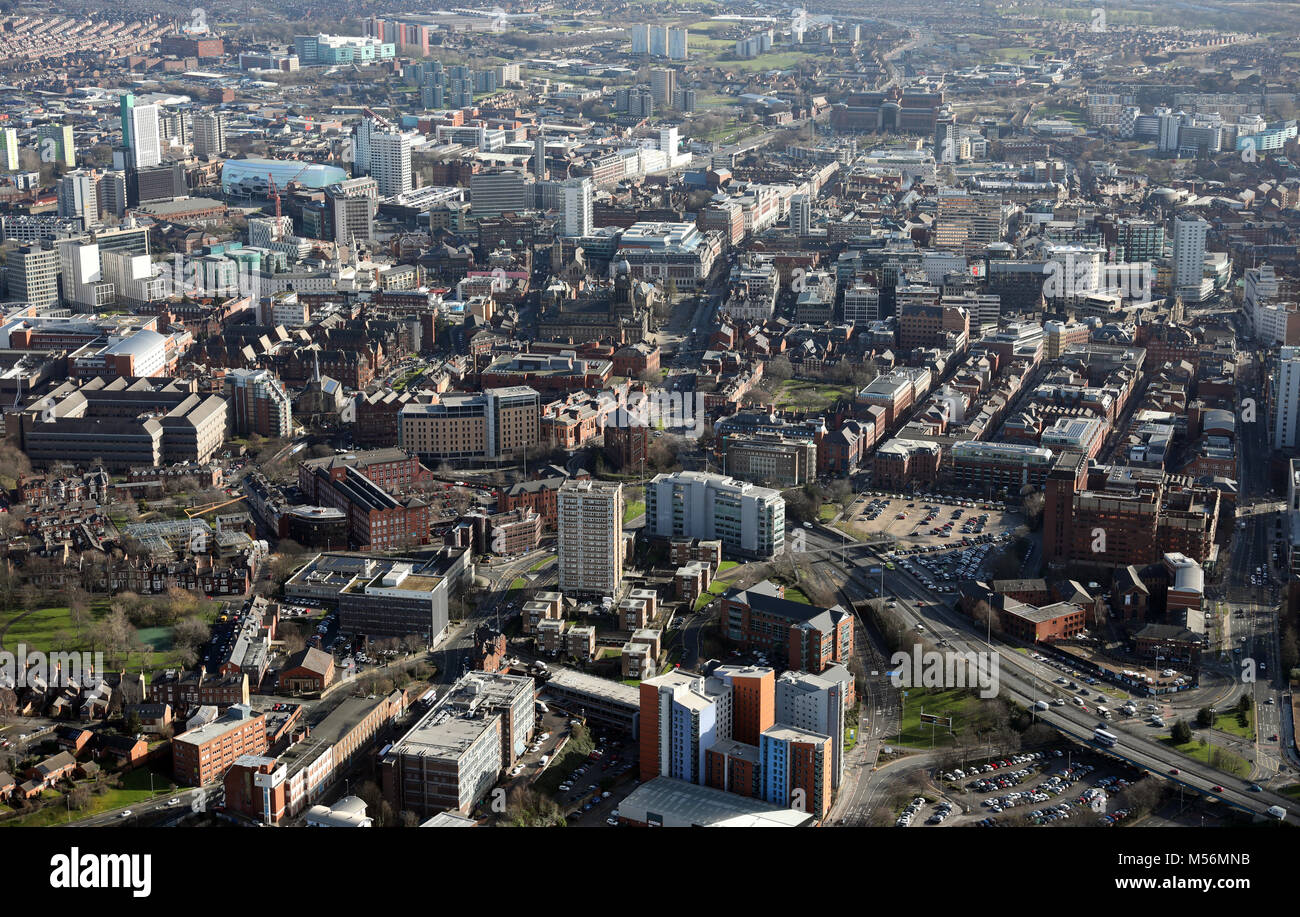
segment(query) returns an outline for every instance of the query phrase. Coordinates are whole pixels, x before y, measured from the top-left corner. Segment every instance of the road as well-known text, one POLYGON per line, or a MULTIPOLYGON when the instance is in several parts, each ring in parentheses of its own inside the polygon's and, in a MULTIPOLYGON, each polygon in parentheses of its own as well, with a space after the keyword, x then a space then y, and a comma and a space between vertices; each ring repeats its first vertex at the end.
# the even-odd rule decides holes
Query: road
MULTIPOLYGON (((1028 707, 1057 693, 1051 681, 1057 672, 1000 643, 989 644, 974 622, 949 608, 943 595, 927 589, 900 569, 883 573, 885 593, 897 602, 897 610, 907 622, 923 625, 939 640, 946 640, 954 652, 993 652, 997 654, 1001 694, 1028 707)), ((1110 752, 1190 789, 1217 796, 1228 804, 1259 815, 1270 805, 1280 805, 1294 817, 1300 817, 1300 802, 1270 792, 1252 793, 1246 787, 1250 781, 1237 779, 1170 750, 1147 731, 1134 732, 1120 725, 1121 743, 1110 752), (1181 772, 1176 779, 1169 772, 1176 767, 1181 772), (1222 792, 1210 790, 1217 784, 1225 787, 1222 792)), ((879 561, 852 549, 841 558, 835 551, 823 554, 822 564, 835 567, 845 579, 844 593, 866 596, 879 581, 879 576, 866 571, 879 566, 879 561)), ((1098 722, 1095 717, 1072 706, 1055 707, 1037 716, 1063 733, 1085 742, 1090 739, 1098 722)), ((863 790, 856 785, 870 776, 859 759, 847 768, 840 794, 847 794, 847 801, 838 801, 831 818, 861 817, 853 810, 871 795, 871 783, 863 790)), ((834 548, 835 541, 819 532, 809 535, 809 550, 834 548)))
POLYGON ((77 827, 139 826, 156 821, 158 816, 165 815, 176 817, 192 811, 195 789, 184 789, 161 794, 157 797, 148 801, 117 809, 69 823, 77 827), (176 806, 169 806, 170 799, 180 800, 176 806), (124 818, 122 813, 130 811, 131 816, 124 818))
MULTIPOLYGON (((545 557, 554 554, 554 548, 543 548, 513 560, 480 568, 491 580, 487 598, 469 611, 461 623, 452 625, 443 640, 430 654, 430 658, 438 668, 437 683, 450 684, 462 675, 469 662, 475 628, 486 623, 496 624, 498 620, 504 625, 504 619, 498 618, 498 610, 513 580, 527 574, 532 566, 545 557)), ((553 570, 546 575, 553 576, 553 570)))

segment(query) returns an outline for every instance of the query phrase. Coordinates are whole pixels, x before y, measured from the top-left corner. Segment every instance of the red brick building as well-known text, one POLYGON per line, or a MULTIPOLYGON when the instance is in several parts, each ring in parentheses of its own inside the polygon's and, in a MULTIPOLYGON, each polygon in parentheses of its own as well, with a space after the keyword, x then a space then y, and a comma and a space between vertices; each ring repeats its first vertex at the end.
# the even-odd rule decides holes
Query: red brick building
POLYGON ((613 354, 613 374, 627 378, 635 378, 644 372, 658 372, 660 368, 660 350, 657 346, 643 342, 623 346, 613 354))
POLYGON ((566 479, 558 477, 537 480, 518 482, 498 498, 499 508, 504 512, 522 509, 530 509, 541 517, 544 529, 550 531, 555 530, 557 519, 557 497, 559 489, 566 479))
POLYGON ((248 704, 250 699, 249 679, 247 674, 221 675, 211 675, 201 666, 197 671, 191 672, 168 671, 155 678, 149 686, 149 699, 155 702, 168 704, 175 710, 208 705, 223 709, 236 704, 248 704))
POLYGON ((835 662, 847 664, 853 653, 852 616, 839 605, 826 609, 784 598, 784 588, 764 580, 749 589, 728 594, 723 599, 723 617, 729 639, 750 650, 765 650, 783 657, 789 667, 818 674, 835 662))
POLYGON ((881 445, 872 459, 873 484, 878 487, 900 491, 911 487, 932 484, 938 479, 943 451, 938 443, 929 441, 894 438, 881 445))
POLYGON ((238 757, 223 777, 226 809, 259 821, 269 821, 274 824, 285 816, 288 805, 288 789, 285 777, 287 768, 277 762, 276 758, 253 754, 238 757))
POLYGON ((247 754, 260 755, 268 749, 264 714, 254 714, 247 705, 234 705, 219 719, 173 738, 173 777, 180 784, 190 786, 206 786, 219 781, 240 756, 247 754))
POLYGON ((333 656, 318 649, 309 647, 296 653, 287 660, 279 675, 278 689, 281 694, 319 694, 334 683, 336 674, 333 656))
POLYGON ((1167 474, 1161 470, 1123 466, 1098 466, 1090 470, 1085 456, 1078 453, 1062 453, 1049 473, 1045 489, 1043 541, 1044 560, 1059 567, 1071 563, 1112 567, 1157 563, 1165 553, 1179 553, 1203 564, 1212 554, 1222 496, 1217 489, 1197 486, 1191 478, 1167 474))
POLYGON ((898 316, 898 337, 900 350, 909 350, 920 347, 939 347, 943 345, 948 334, 959 336, 969 336, 969 315, 963 307, 945 305, 914 304, 902 306, 898 316))
POLYGON ((432 473, 422 465, 417 457, 403 450, 395 448, 386 448, 303 461, 299 465, 299 486, 312 501, 316 499, 317 478, 315 472, 319 469, 325 469, 331 472, 331 477, 343 477, 337 469, 349 469, 357 471, 376 484, 387 490, 403 490, 431 479, 432 473))
POLYGON ((338 509, 348 517, 349 542, 356 550, 382 550, 429 543, 430 514, 428 505, 421 499, 413 497, 397 498, 367 477, 363 471, 345 464, 315 467, 306 485, 300 471, 300 486, 307 499, 319 505, 338 509))

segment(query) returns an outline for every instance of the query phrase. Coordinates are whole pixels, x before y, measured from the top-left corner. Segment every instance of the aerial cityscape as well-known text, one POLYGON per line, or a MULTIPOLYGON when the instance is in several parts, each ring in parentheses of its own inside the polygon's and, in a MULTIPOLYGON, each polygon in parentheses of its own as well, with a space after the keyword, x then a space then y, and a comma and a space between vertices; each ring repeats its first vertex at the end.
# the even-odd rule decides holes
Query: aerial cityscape
MULTIPOLYGON (((437 9, 392 0, 221 4, 2 0, 0 36, 0 827, 802 827, 904 829, 1077 827, 1286 829, 1300 810, 1300 8, 1275 2, 951 0, 783 6, 758 0, 544 0, 437 9)), ((83 871, 77 848, 53 866, 52 887, 104 887, 83 871)))

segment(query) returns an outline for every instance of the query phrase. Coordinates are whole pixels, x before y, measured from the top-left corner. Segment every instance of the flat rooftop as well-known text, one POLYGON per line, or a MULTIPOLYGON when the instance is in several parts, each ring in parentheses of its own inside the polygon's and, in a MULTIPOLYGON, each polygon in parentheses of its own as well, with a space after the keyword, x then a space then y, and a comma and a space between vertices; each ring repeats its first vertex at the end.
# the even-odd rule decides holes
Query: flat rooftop
POLYGON ((661 817, 665 827, 809 827, 816 822, 811 814, 703 786, 699 786, 668 777, 657 777, 638 787, 618 805, 621 817, 643 822, 647 821, 647 813, 652 812, 661 817))
POLYGON ((546 686, 585 694, 639 710, 640 698, 638 689, 618 682, 590 675, 569 668, 555 667, 551 669, 551 677, 546 686))
POLYGON ((390 750, 389 755, 415 755, 456 761, 497 722, 502 718, 500 713, 490 713, 483 715, 458 715, 455 711, 439 705, 426 713, 390 750))

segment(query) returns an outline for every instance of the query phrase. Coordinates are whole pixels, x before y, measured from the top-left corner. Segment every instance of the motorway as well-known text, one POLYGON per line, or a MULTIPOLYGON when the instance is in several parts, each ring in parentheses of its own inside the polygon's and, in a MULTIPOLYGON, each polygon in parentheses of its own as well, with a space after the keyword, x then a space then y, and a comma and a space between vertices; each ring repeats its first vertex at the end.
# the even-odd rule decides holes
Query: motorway
MULTIPOLYGON (((926 588, 901 570, 883 573, 885 594, 897 602, 897 610, 907 622, 925 627, 938 641, 947 641, 952 652, 997 652, 1000 694, 1027 707, 1056 693, 1050 682, 1056 673, 1010 647, 996 643, 989 644, 974 622, 949 608, 945 597, 926 588)), ((1120 744, 1108 752, 1200 793, 1218 797, 1227 804, 1260 815, 1271 805, 1280 805, 1293 816, 1300 817, 1300 802, 1270 792, 1254 793, 1246 789, 1248 783, 1174 752, 1148 735, 1122 730, 1120 744), (1181 772, 1176 779, 1169 772, 1176 767, 1181 772), (1223 785, 1224 791, 1212 791, 1214 785, 1223 785)), ((880 567, 880 560, 861 550, 836 551, 841 541, 816 530, 808 533, 807 546, 810 552, 819 552, 817 563, 835 568, 844 583, 843 591, 850 597, 865 596, 880 580, 868 570, 880 567)), ((861 754, 848 756, 844 781, 832 815, 832 823, 865 824, 866 808, 872 800, 872 781, 866 766, 875 762, 868 747, 861 754)), ((1088 741, 1098 724, 1097 718, 1071 706, 1053 708, 1037 715, 1046 723, 1077 740, 1088 741)), ((889 728, 869 723, 857 748, 879 744, 889 728)), ((873 689, 864 700, 861 708, 864 719, 885 707, 879 694, 873 689)), ((857 645, 868 653, 863 660, 870 676, 873 660, 870 646, 857 645)))

